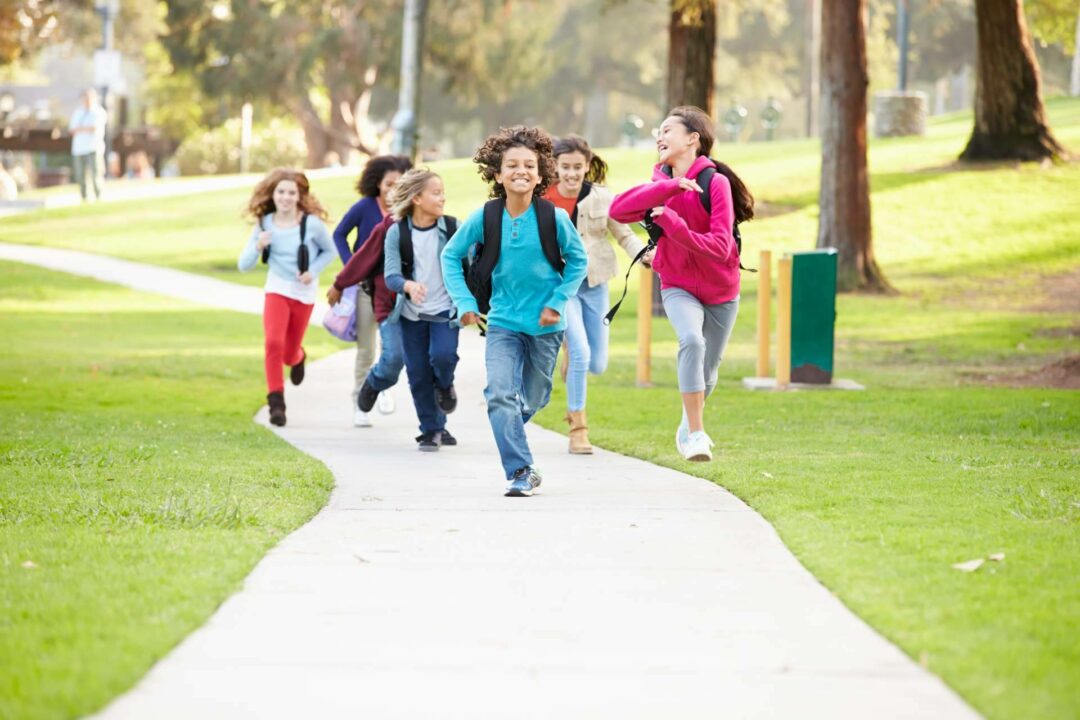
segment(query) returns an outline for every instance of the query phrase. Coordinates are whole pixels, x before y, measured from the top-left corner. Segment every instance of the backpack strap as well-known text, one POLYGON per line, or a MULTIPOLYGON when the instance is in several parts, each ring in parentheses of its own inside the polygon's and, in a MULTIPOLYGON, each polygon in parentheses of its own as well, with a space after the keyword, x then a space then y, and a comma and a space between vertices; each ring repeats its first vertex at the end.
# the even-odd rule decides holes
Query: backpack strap
POLYGON ((505 206, 505 198, 496 198, 485 203, 483 215, 483 247, 479 251, 476 261, 476 271, 481 277, 490 278, 498 261, 501 251, 501 239, 502 217, 505 206))
POLYGON ((555 204, 541 198, 535 198, 534 203, 542 249, 546 258, 551 265, 559 274, 563 273, 565 265, 558 242, 555 208, 555 204))
MULTIPOLYGON (((269 245, 268 245, 262 249, 261 261, 263 264, 267 264, 269 259, 271 250, 269 245)), ((260 232, 265 231, 265 229, 263 221, 263 217, 260 215, 257 220, 257 222, 260 232)))
POLYGON ((408 217, 400 219, 397 224, 399 231, 399 247, 402 275, 407 279, 413 279, 413 273, 414 257, 410 223, 408 217))
POLYGON ((298 248, 297 257, 297 264, 299 272, 303 273, 307 272, 310 266, 310 254, 305 242, 306 230, 308 215, 302 213, 299 225, 300 244, 298 248))
POLYGON ((456 216, 444 216, 447 239, 451 239, 457 231, 458 224, 456 216))
POLYGON ((582 187, 577 197, 571 217, 571 220, 575 227, 577 227, 578 215, 579 207, 582 201, 590 194, 592 187, 592 183, 586 181, 582 183, 582 187))

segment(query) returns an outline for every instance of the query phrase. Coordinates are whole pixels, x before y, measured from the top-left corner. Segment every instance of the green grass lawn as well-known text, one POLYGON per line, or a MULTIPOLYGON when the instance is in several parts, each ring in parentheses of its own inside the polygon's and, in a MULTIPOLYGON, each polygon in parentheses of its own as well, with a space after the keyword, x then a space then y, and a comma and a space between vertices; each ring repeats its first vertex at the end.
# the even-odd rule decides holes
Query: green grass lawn
MULTIPOLYGON (((0 719, 77 717, 94 710, 131 685, 162 655, 207 618, 272 545, 323 507, 334 480, 325 466, 299 453, 250 420, 263 399, 261 325, 258 317, 212 310, 16 264, 0 263, 0 333, 5 340, 0 362, 0 719)), ((307 345, 314 357, 333 348, 318 332, 307 345)))
MULTIPOLYGON (((706 415, 718 459, 707 466, 678 461, 671 442, 679 411, 674 369, 676 341, 665 319, 653 320, 653 388, 634 387, 634 286, 612 330, 610 369, 590 382, 589 413, 594 443, 708 478, 735 492, 768 518, 804 564, 849 606, 990 717, 1080 717, 1080 522, 1080 393, 1020 386, 1023 375, 1080 351, 1080 165, 954 167, 970 128, 970 116, 934 119, 926 138, 872 141, 870 158, 876 254, 897 296, 844 295, 838 300, 837 373, 868 385, 863 393, 752 394, 739 389, 739 378, 753 373, 756 278, 744 274, 743 310, 706 415), (966 575, 950 565, 994 552, 1007 558, 966 575)), ((187 618, 153 635, 128 640, 154 646, 133 649, 123 679, 85 676, 78 692, 106 699, 210 612, 276 535, 317 509, 329 478, 249 422, 260 397, 259 332, 251 318, 193 310, 177 315, 173 303, 8 265, 1 266, 0 321, 18 354, 0 360, 4 429, 5 474, 17 479, 5 485, 1 552, 21 610, 86 621, 61 593, 26 594, 50 566, 23 545, 10 509, 26 504, 65 529, 46 533, 57 556, 83 532, 105 544, 126 528, 133 553, 149 553, 164 532, 202 543, 216 531, 252 538, 242 559, 207 546, 202 571, 213 568, 215 586, 176 581, 189 595, 171 601, 187 618), (249 450, 256 445, 307 480, 304 510, 287 519, 246 497, 256 466, 249 450), (172 518, 169 483, 190 483, 194 513, 220 519, 192 528, 172 518), (112 329, 106 341, 74 320, 72 330, 40 327, 41 312, 69 321, 75 310, 112 329), (152 443, 161 489, 133 482, 145 466, 131 448, 152 443), (197 401, 181 392, 190 371, 221 390, 197 401), (165 417, 136 400, 148 396, 174 397, 182 418, 165 417), (204 450, 220 460, 214 482, 192 457, 204 450), (96 481, 72 480, 70 452, 96 481), (129 484, 117 494, 110 468, 123 468, 129 484), (108 407, 93 388, 114 386, 108 407), (183 432, 155 424, 186 419, 183 432), (218 571, 224 566, 237 568, 225 582, 218 571), (20 568, 25 558, 40 563, 34 571, 20 568), (136 313, 122 298, 141 298, 136 313), (211 442, 222 431, 230 442, 211 442)), ((247 192, 231 191, 154 201, 67 209, 0 220, 0 240, 79 248, 261 285, 263 273, 238 274, 233 268, 248 231, 240 216, 247 192)), ((816 236, 819 145, 811 141, 717 147, 714 154, 734 165, 763 203, 762 217, 744 227, 746 264, 755 266, 759 248, 779 251, 812 248, 816 236)), ((63 695, 61 680, 97 667, 105 643, 72 645, 43 636, 57 623, 40 621, 4 656, 41 657, 23 649, 56 644, 54 675, 24 665, 8 672, 21 697, 63 695)), ((468 159, 435 164, 447 180, 450 213, 465 215, 486 195, 468 159)), ((609 151, 613 189, 648 179, 651 152, 609 151)), ((1062 142, 1080 152, 1080 100, 1050 101, 1050 120, 1062 142)), ((183 571, 153 566, 135 572, 128 561, 115 582, 161 592, 183 571)), ((337 218, 355 198, 350 178, 321 181, 314 188, 337 218)), ((96 591, 114 557, 85 561, 87 592, 96 591)), ((562 431, 563 389, 558 383, 551 407, 537 419, 562 431)))

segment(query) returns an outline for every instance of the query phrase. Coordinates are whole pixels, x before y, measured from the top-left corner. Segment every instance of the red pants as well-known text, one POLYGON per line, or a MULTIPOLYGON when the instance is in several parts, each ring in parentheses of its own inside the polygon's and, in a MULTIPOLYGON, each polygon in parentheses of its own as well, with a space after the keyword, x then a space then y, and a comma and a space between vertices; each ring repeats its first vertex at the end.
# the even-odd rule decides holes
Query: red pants
POLYGON ((284 388, 283 365, 297 365, 304 357, 301 345, 314 306, 277 294, 267 293, 265 297, 263 318, 265 341, 265 373, 269 392, 282 392, 284 388))

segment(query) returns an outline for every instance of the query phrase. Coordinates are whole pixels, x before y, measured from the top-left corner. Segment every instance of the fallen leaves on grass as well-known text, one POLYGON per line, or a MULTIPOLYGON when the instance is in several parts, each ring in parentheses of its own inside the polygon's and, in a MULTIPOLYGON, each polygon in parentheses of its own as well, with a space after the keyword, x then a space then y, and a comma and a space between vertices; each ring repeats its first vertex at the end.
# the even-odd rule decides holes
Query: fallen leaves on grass
POLYGON ((991 554, 984 558, 978 558, 958 563, 952 565, 953 568, 960 571, 969 573, 974 572, 980 568, 988 560, 995 562, 1002 562, 1005 558, 1005 553, 1000 552, 991 554))
POLYGON ((975 559, 959 563, 953 564, 952 567, 963 572, 973 572, 979 569, 984 564, 985 560, 982 558, 975 559))

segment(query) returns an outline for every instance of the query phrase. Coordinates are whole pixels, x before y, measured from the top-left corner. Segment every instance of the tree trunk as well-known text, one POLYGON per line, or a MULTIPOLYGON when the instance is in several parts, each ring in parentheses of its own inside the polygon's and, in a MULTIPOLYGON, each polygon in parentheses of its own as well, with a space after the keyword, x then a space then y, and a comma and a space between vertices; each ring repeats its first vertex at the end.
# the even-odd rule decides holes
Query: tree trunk
POLYGON ((671 0, 671 16, 669 30, 669 47, 667 95, 669 106, 692 105, 698 106, 711 116, 714 114, 714 62, 717 30, 716 21, 716 0, 671 0))
POLYGON ((975 104, 975 126, 967 146, 960 156, 962 160, 1038 160, 1064 155, 1064 150, 1052 135, 1046 121, 1041 95, 1039 69, 1024 16, 1022 0, 976 0, 977 42, 977 82, 975 104))
POLYGON ((867 158, 867 97, 868 79, 865 34, 866 24, 866 0, 830 0, 822 3, 821 102, 822 167, 821 171, 819 232, 817 248, 834 247, 838 252, 838 290, 890 290, 873 257, 867 158))

